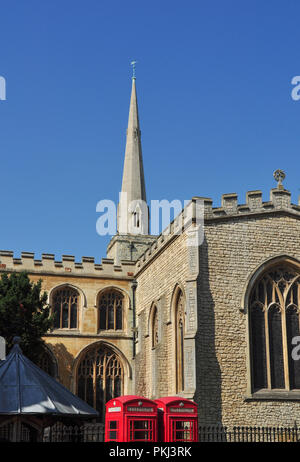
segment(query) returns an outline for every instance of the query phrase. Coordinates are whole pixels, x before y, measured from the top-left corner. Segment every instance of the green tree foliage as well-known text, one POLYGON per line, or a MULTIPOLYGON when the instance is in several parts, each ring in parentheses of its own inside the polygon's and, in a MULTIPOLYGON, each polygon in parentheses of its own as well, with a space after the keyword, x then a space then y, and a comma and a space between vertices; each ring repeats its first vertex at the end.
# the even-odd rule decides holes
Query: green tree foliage
POLYGON ((47 302, 47 292, 41 293, 41 279, 36 283, 31 282, 27 272, 13 273, 9 274, 3 273, 0 279, 0 335, 6 339, 8 353, 12 346, 12 340, 14 336, 21 336, 21 341, 20 345, 24 354, 33 361, 37 361, 42 351, 44 342, 41 337, 53 326, 53 319, 49 316, 50 312, 47 302))

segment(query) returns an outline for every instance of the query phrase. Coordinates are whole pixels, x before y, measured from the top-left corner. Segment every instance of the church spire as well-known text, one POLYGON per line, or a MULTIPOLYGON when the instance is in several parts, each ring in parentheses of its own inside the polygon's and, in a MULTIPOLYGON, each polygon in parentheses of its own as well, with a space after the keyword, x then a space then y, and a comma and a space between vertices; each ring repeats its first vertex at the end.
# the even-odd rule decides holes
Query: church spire
POLYGON ((132 86, 130 104, 127 133, 122 185, 121 198, 119 206, 118 227, 118 231, 122 233, 137 234, 148 234, 148 209, 146 205, 146 195, 144 174, 141 143, 141 134, 139 122, 138 108, 136 88, 135 68, 133 68, 132 86))
POLYGON ((141 134, 139 122, 136 88, 136 80, 134 76, 132 79, 132 87, 128 123, 125 154, 122 187, 122 192, 127 192, 128 196, 128 201, 133 200, 142 200, 146 201, 145 185, 142 154, 141 141, 141 134))
POLYGON ((132 85, 128 123, 124 164, 122 185, 122 189, 118 206, 117 227, 117 233, 111 240, 107 248, 107 258, 114 259, 116 265, 120 265, 123 260, 135 261, 146 251, 157 237, 149 235, 149 211, 147 207, 141 143, 141 134, 139 122, 138 107, 136 89, 135 66, 135 62, 132 62, 133 68, 132 85))

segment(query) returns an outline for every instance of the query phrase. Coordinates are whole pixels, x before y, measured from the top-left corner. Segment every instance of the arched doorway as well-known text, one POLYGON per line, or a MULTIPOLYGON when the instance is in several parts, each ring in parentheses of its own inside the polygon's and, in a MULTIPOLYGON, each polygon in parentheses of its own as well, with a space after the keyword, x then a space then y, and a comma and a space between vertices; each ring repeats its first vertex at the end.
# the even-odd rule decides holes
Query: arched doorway
POLYGON ((93 347, 88 349, 83 355, 79 363, 77 371, 77 393, 79 397, 85 401, 99 412, 99 421, 104 421, 105 413, 105 403, 109 400, 123 394, 123 380, 124 376, 123 367, 119 357, 113 350, 108 347, 101 344, 98 344, 93 347))

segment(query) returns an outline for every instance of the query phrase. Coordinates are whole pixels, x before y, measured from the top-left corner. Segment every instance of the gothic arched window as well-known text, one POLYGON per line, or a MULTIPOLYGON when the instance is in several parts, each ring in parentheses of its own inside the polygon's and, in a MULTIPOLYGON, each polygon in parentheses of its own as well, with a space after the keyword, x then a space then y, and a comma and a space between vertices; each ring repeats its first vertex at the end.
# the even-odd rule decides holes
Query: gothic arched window
POLYGON ((185 300, 183 292, 180 290, 177 295, 175 310, 175 332, 176 354, 176 389, 177 393, 178 393, 184 390, 184 343, 185 321, 185 300))
POLYGON ((68 286, 57 289, 52 296, 52 302, 53 312, 55 317, 54 322, 54 328, 67 328, 72 329, 78 327, 78 315, 79 297, 79 293, 74 289, 68 286))
POLYGON ((117 355, 107 347, 97 346, 86 353, 79 363, 77 379, 77 393, 80 398, 84 400, 98 411, 100 420, 104 420, 105 410, 105 403, 109 400, 115 397, 121 396, 123 392, 123 369, 120 361, 117 355))
POLYGON ((250 319, 252 382, 253 391, 281 389, 287 390, 300 389, 300 361, 295 361, 292 357, 293 337, 300 335, 299 313, 300 307, 300 274, 291 267, 281 265, 267 271, 255 284, 251 292, 249 310, 250 319))
POLYGON ((156 306, 153 307, 152 322, 152 348, 154 348, 158 345, 159 341, 159 332, 158 315, 158 311, 156 306))
POLYGON ((114 289, 109 289, 104 292, 100 297, 99 302, 99 330, 123 330, 123 314, 124 296, 118 291, 114 289))

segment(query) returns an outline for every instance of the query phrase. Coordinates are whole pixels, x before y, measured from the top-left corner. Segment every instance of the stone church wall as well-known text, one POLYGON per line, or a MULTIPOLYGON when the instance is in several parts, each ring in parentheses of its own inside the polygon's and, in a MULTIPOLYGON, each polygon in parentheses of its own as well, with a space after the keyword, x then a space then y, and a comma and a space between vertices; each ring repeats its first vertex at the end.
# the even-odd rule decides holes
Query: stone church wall
POLYGON ((171 305, 173 292, 178 285, 185 291, 188 272, 188 249, 186 243, 186 233, 174 237, 152 261, 150 265, 143 268, 142 272, 137 274, 137 296, 136 300, 137 308, 138 342, 135 368, 136 372, 136 393, 150 397, 155 397, 171 395, 176 393, 175 386, 175 354, 174 323, 172 322, 171 305), (155 303, 158 310, 159 336, 158 345, 152 349, 152 338, 150 314, 155 303))
MULTIPOLYGON (((221 207, 213 209, 211 199, 203 199, 205 211, 205 237, 195 260, 199 267, 199 273, 196 278, 197 302, 196 364, 195 368, 196 384, 194 398, 199 406, 200 425, 285 426, 299 424, 300 401, 296 399, 256 399, 251 393, 247 306, 244 306, 245 296, 250 280, 254 273, 271 259, 286 256, 300 262, 300 244, 299 205, 290 205, 290 193, 285 190, 271 190, 271 202, 262 202, 260 191, 247 192, 247 205, 237 205, 237 194, 223 195, 221 207)), ((187 234, 171 236, 164 243, 162 235, 139 260, 136 265, 137 291, 137 312, 138 336, 135 383, 136 392, 151 398, 175 394, 175 329, 171 314, 172 296, 177 285, 181 286, 187 298, 187 315, 190 308, 189 293, 191 281, 191 252, 186 244, 187 234), (154 304, 158 307, 160 328, 158 345, 152 349, 151 310, 154 304)))
POLYGON ((119 356, 124 370, 124 394, 133 393, 132 376, 132 333, 131 282, 133 278, 134 264, 130 262, 118 266, 114 265, 114 261, 109 259, 102 259, 101 264, 95 264, 93 257, 83 257, 81 263, 76 263, 73 256, 63 256, 62 261, 56 261, 53 254, 43 254, 41 261, 34 259, 34 253, 22 252, 21 258, 14 258, 13 252, 5 251, 0 251, 0 272, 21 271, 28 271, 30 279, 35 282, 42 278, 42 289, 47 292, 50 305, 53 290, 63 286, 74 287, 79 293, 79 302, 78 329, 55 329, 44 337, 47 346, 54 356, 57 364, 58 380, 73 392, 76 392, 76 367, 79 356, 89 345, 98 342, 115 349, 119 356), (118 288, 124 295, 124 319, 122 331, 98 331, 98 319, 99 313, 97 305, 98 296, 105 288, 118 288))
POLYGON ((274 214, 249 217, 207 221, 205 228, 205 242, 200 248, 200 269, 198 285, 198 324, 199 328, 197 336, 197 392, 195 398, 199 405, 200 423, 204 425, 214 424, 235 425, 275 425, 287 425, 300 424, 300 402, 273 400, 258 401, 250 399, 250 390, 249 349, 247 323, 247 308, 242 312, 243 299, 249 279, 258 267, 265 264, 269 259, 281 255, 287 255, 300 261, 300 230, 299 217, 293 217, 283 214, 274 214))

